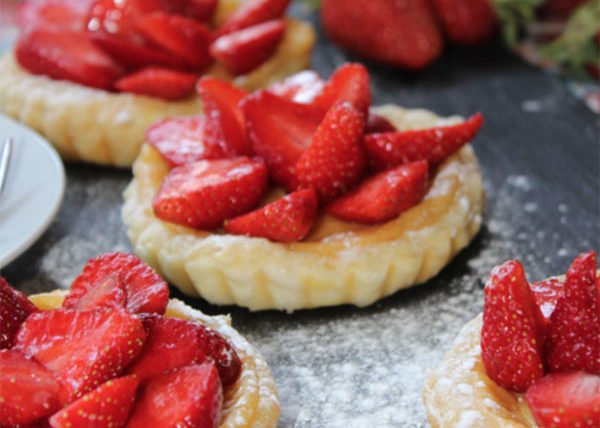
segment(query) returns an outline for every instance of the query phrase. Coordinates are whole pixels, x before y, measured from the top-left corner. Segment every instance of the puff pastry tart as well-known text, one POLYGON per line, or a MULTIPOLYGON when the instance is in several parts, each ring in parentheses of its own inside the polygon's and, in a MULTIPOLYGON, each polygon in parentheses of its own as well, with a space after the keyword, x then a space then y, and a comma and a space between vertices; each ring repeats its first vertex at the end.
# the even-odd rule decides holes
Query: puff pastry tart
MULTIPOLYGON (((363 66, 348 63, 337 70, 326 83, 313 72, 305 72, 242 99, 231 115, 242 119, 236 126, 245 129, 250 147, 245 157, 205 159, 215 146, 210 135, 193 132, 189 121, 166 121, 151 127, 147 134, 147 141, 133 167, 134 178, 126 191, 122 216, 135 252, 185 293, 219 305, 237 304, 254 310, 271 309, 293 310, 350 303, 363 307, 400 289, 422 283, 437 274, 456 253, 467 245, 480 228, 483 199, 482 181, 478 163, 469 143, 481 125, 480 114, 464 122, 458 117, 443 119, 426 110, 407 110, 391 105, 370 110, 369 76, 363 66)), ((203 121, 212 122, 210 114, 203 121)))
POLYGON ((110 253, 91 260, 69 290, 58 290, 28 297, 11 288, 0 276, 0 312, 3 316, 0 334, 0 359, 3 369, 0 378, 0 416, 3 426, 42 426, 80 428, 88 427, 107 428, 155 426, 218 427, 276 427, 279 411, 277 388, 265 360, 231 325, 228 316, 208 316, 175 299, 169 299, 167 284, 137 257, 121 253, 110 253))
POLYGON ((171 2, 156 0, 66 0, 44 0, 25 3, 21 15, 22 33, 13 51, 0 58, 0 111, 31 127, 49 139, 64 159, 125 167, 130 166, 138 153, 147 127, 158 119, 199 113, 203 103, 192 91, 199 76, 216 76, 233 82, 239 87, 249 89, 263 87, 307 67, 315 40, 314 32, 310 24, 283 17, 290 0, 186 0, 171 2))
POLYGON ((528 284, 522 266, 516 261, 510 261, 494 269, 486 286, 484 312, 465 326, 440 364, 429 376, 423 392, 423 399, 429 420, 433 427, 551 427, 600 427, 600 287, 594 251, 580 255, 573 263, 565 276, 528 284))

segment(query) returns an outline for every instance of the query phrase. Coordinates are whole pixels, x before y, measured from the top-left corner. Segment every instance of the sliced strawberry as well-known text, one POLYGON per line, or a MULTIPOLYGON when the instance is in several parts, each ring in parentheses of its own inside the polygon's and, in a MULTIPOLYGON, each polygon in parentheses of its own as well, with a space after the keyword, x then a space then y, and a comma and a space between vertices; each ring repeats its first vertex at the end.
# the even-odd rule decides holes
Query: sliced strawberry
POLYGON ((427 191, 428 175, 428 166, 426 161, 420 161, 391 169, 372 176, 366 179, 354 189, 337 199, 325 208, 328 213, 343 220, 364 223, 376 223, 391 220, 421 201, 427 191))
POLYGON ((18 40, 15 51, 18 62, 31 73, 45 75, 55 79, 67 80, 87 86, 102 89, 111 89, 115 81, 122 73, 120 67, 109 57, 79 32, 61 32, 41 30, 34 30, 25 34, 18 40))
POLYGON ((219 36, 233 32, 272 20, 282 18, 291 0, 254 0, 252 1, 247 1, 232 14, 216 32, 219 36))
POLYGON ((70 1, 60 0, 46 0, 42 1, 29 1, 21 3, 18 12, 17 21, 22 32, 27 32, 32 30, 63 31, 84 31, 86 24, 86 17, 88 9, 93 0, 70 1))
POLYGON ((141 393, 133 408, 127 427, 132 428, 165 427, 191 427, 214 428, 218 427, 222 403, 222 389, 217 370, 212 362, 199 365, 192 365, 161 375, 157 376, 150 380, 141 393))
POLYGON ((312 137, 323 117, 309 106, 293 102, 275 95, 267 91, 258 91, 245 99, 242 103, 242 108, 246 121, 247 133, 255 153, 265 160, 272 177, 276 182, 289 190, 296 187, 294 172, 295 165, 300 157, 310 145, 312 137))
POLYGON ((543 428, 597 427, 600 421, 600 376, 581 372, 570 372, 568 373, 555 373, 549 374, 538 380, 528 389, 525 397, 528 405, 538 425, 543 428))
POLYGON ((135 395, 139 380, 132 376, 127 376, 108 381, 70 404, 51 417, 49 421, 52 428, 103 428, 124 427, 135 399, 135 395))
POLYGON ((359 182, 363 175, 366 165, 366 158, 361 143, 365 125, 365 117, 348 102, 341 102, 333 106, 329 111, 313 136, 311 146, 301 155, 295 167, 295 176, 299 187, 313 187, 320 201, 328 201, 345 192, 359 182))
POLYGON ((597 265, 595 252, 589 252, 580 255, 574 260, 567 273, 562 295, 557 302, 556 307, 550 318, 546 347, 546 360, 551 371, 583 370, 591 373, 600 374, 600 306, 598 292, 596 285, 596 273, 597 265))
POLYGON ((160 0, 95 0, 90 9, 87 21, 87 29, 91 32, 102 32, 130 40, 139 40, 141 36, 137 33, 136 24, 137 20, 142 16, 160 10, 160 0))
POLYGON ((148 336, 142 352, 136 361, 129 367, 128 372, 134 374, 143 381, 171 370, 195 363, 201 363, 209 360, 215 363, 220 376, 221 382, 225 387, 234 384, 240 376, 242 363, 237 353, 230 343, 215 331, 199 323, 175 318, 168 318, 157 315, 144 315, 143 320, 148 336))
POLYGON ((488 376, 501 387, 517 392, 524 392, 531 384, 544 375, 544 370, 541 351, 544 337, 542 315, 526 280, 523 268, 518 261, 512 260, 494 268, 485 289, 485 297, 481 338, 481 355, 488 376))
POLYGON ((377 169, 384 169, 419 160, 427 160, 433 167, 439 164, 476 136, 483 123, 483 116, 478 112, 462 123, 448 126, 443 126, 417 130, 401 131, 367 135, 364 140, 364 145, 373 166, 377 169))
POLYGON ((235 32, 224 35, 215 40, 210 47, 210 52, 212 56, 222 63, 228 71, 236 75, 244 74, 256 68, 268 59, 276 49, 283 37, 285 30, 285 24, 283 20, 273 20, 264 23, 255 25, 235 32))
POLYGON ((172 168, 204 159, 217 159, 227 157, 221 145, 210 142, 205 138, 206 118, 203 114, 202 116, 180 117, 163 120, 151 126, 146 132, 145 136, 147 143, 151 145, 159 151, 161 155, 167 162, 170 168, 172 168))
POLYGON ((289 242, 300 241, 307 235, 315 221, 317 206, 316 194, 312 188, 297 191, 264 206, 256 210, 233 219, 225 223, 225 232, 232 234, 266 238, 273 241, 282 242, 289 242))
POLYGON ((37 308, 29 300, 24 294, 12 288, 4 278, 0 276, 0 349, 9 348, 12 346, 13 340, 20 326, 31 313, 37 312, 37 308))
POLYGON ((218 0, 161 0, 161 4, 162 8, 166 13, 186 16, 195 20, 205 22, 210 21, 217 6, 218 0))
POLYGON ((20 329, 16 337, 14 349, 34 358, 52 372, 62 385, 61 398, 62 403, 68 403, 93 389, 108 380, 119 375, 124 369, 141 351, 146 335, 141 321, 121 310, 100 311, 96 310, 81 311, 64 309, 31 314, 20 329))
MULTIPOLYGON (((105 276, 97 281, 92 288, 87 289, 86 293, 76 298, 70 297, 68 307, 72 307, 73 309, 82 310, 98 308, 125 308, 127 305, 127 291, 123 279, 123 274, 115 272, 105 276)), ((75 294, 80 294, 77 290, 75 294)))
POLYGON ((89 33, 90 40, 112 58, 120 64, 130 69, 135 69, 150 66, 160 66, 179 69, 185 66, 184 62, 169 52, 149 46, 141 41, 133 41, 102 32, 89 33))
POLYGON ((14 350, 0 350, 0 420, 2 425, 6 424, 10 426, 29 423, 50 415, 61 407, 58 397, 60 386, 52 374, 41 365, 35 361, 14 350))
POLYGON ((210 77, 204 77, 197 83, 197 89, 203 104, 205 120, 205 130, 204 135, 205 143, 211 146, 221 146, 224 153, 231 157, 251 154, 252 150, 245 131, 244 118, 239 106, 240 101, 246 96, 246 92, 223 80, 210 77))
POLYGON ((263 161, 244 157, 216 160, 204 160, 184 165, 172 170, 164 180, 160 189, 153 202, 153 209, 156 216, 163 220, 191 227, 210 230, 221 226, 224 220, 234 217, 253 208, 265 192, 267 185, 268 172, 263 161))
POLYGON ((367 70, 362 64, 356 63, 347 63, 337 68, 324 87, 322 93, 314 99, 314 104, 324 112, 328 111, 335 103, 342 102, 348 102, 352 104, 354 108, 363 113, 366 119, 371 102, 370 83, 370 78, 367 70))
POLYGON ((384 117, 373 113, 369 113, 365 130, 365 134, 379 133, 390 132, 394 132, 397 130, 393 124, 384 117))
POLYGON ((124 286, 126 294, 126 309, 131 313, 156 313, 161 314, 165 312, 169 297, 168 285, 155 271, 136 256, 119 252, 114 252, 101 255, 88 261, 82 272, 73 282, 69 294, 64 298, 63 307, 68 308, 79 308, 82 300, 90 300, 89 295, 99 295, 97 288, 105 283, 106 279, 118 274, 124 286))
POLYGON ((562 294, 564 283, 555 278, 551 278, 543 281, 535 282, 530 284, 530 288, 534 292, 534 296, 537 304, 540 307, 546 326, 549 324, 550 317, 554 310, 558 301, 562 294))
POLYGON ((149 334, 141 354, 138 358, 128 369, 128 373, 135 374, 140 382, 173 369, 185 366, 195 362, 201 357, 200 348, 199 328, 197 323, 181 319, 163 317, 159 315, 150 315, 143 318, 144 327, 149 334))
POLYGON ((193 74, 181 72, 159 67, 147 67, 119 79, 114 86, 120 91, 161 98, 168 100, 178 100, 190 94, 193 90, 197 80, 197 76, 193 74))
POLYGON ((325 83, 317 73, 311 70, 305 70, 291 76, 281 81, 276 82, 268 88, 268 91, 274 94, 298 103, 303 103, 310 104, 323 90, 325 83))
POLYGON ((215 364, 219 373, 220 379, 224 388, 234 384, 240 376, 242 368, 242 363, 236 351, 230 343, 223 337, 215 331, 201 324, 198 324, 198 335, 200 342, 200 352, 201 356, 198 361, 203 361, 212 360, 215 364))
POLYGON ((212 37, 209 30, 202 24, 192 19, 176 15, 170 15, 160 12, 156 12, 142 17, 138 19, 136 25, 138 30, 148 39, 152 41, 167 51, 176 55, 190 66, 196 69, 201 70, 207 67, 212 61, 208 50, 212 37))

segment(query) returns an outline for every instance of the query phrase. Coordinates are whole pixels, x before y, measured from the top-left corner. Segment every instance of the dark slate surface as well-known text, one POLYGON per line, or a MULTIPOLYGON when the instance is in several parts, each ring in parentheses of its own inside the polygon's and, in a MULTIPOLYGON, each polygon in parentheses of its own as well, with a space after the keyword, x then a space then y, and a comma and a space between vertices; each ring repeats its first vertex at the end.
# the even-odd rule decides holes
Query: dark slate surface
MULTIPOLYGON (((600 249, 600 151, 598 119, 570 94, 563 82, 526 65, 495 45, 472 51, 453 50, 427 72, 411 75, 370 64, 375 103, 393 102, 408 107, 425 107, 444 115, 483 112, 487 121, 474 146, 482 165, 488 197, 483 230, 469 248, 458 256, 440 275, 421 287, 398 293, 368 308, 340 307, 287 314, 275 312, 250 313, 244 309, 212 307, 199 299, 185 299, 188 303, 210 313, 232 313, 235 326, 266 355, 279 385, 282 404, 281 427, 424 426, 428 425, 419 395, 427 371, 435 365, 462 325, 482 309, 482 286, 492 266, 509 258, 521 258, 532 280, 564 272, 572 258, 585 249, 600 249)), ((67 196, 56 220, 37 243, 1 272, 14 286, 29 293, 67 286, 88 259, 105 251, 130 249, 120 218, 121 194, 130 179, 130 172, 80 165, 67 165, 67 196)), ((314 68, 325 76, 348 58, 322 38, 312 61, 314 68)))

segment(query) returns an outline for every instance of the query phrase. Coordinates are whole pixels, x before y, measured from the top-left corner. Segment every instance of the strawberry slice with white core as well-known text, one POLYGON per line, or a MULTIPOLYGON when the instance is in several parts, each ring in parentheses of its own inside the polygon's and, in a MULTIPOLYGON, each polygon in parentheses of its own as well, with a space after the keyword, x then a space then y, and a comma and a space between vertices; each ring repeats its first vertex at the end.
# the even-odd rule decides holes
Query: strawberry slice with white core
POLYGON ((184 165, 174 169, 166 176, 159 191, 153 200, 153 209, 156 216, 163 220, 195 228, 210 230, 221 226, 225 220, 241 214, 253 208, 258 202, 266 190, 268 175, 266 167, 262 160, 243 157, 218 160, 204 160, 184 165))
POLYGON ((562 373, 551 373, 538 380, 528 389, 525 397, 528 405, 537 423, 542 428, 600 427, 600 376, 579 371, 562 373))
POLYGON ((106 381, 121 374, 125 367, 141 352, 146 336, 142 322, 122 310, 93 310, 81 311, 64 309, 33 313, 21 327, 16 337, 14 349, 38 361, 54 374, 61 384, 61 403, 68 403, 90 391, 106 381))

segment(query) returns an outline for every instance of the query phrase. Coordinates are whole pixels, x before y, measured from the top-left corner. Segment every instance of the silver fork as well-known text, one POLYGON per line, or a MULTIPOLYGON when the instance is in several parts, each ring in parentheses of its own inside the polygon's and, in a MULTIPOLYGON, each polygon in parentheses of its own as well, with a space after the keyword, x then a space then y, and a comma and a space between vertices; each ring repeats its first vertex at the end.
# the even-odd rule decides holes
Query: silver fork
POLYGON ((3 146, 0 153, 0 194, 2 193, 6 180, 12 148, 12 140, 10 137, 5 139, 3 146))

